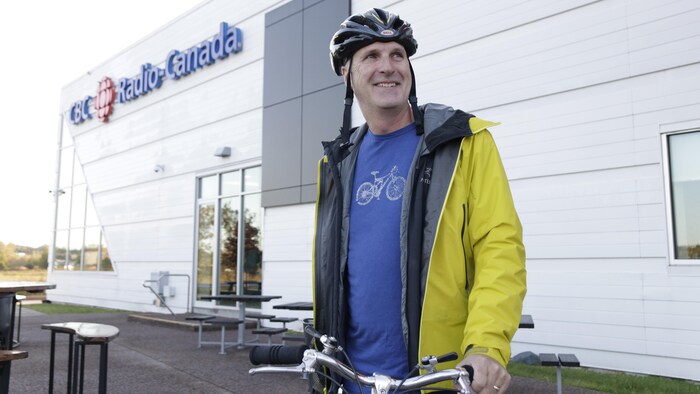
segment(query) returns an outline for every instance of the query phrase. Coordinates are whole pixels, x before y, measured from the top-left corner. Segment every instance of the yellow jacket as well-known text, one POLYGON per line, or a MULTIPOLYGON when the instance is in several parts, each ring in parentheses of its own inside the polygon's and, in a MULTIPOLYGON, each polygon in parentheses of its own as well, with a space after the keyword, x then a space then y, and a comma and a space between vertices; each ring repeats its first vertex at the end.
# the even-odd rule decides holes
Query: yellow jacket
MULTIPOLYGON (((458 352, 460 361, 466 353, 486 353, 505 367, 510 357, 510 342, 519 324, 526 289, 525 254, 522 242, 522 229, 513 203, 507 178, 492 136, 486 128, 496 124, 438 104, 422 106, 425 133, 416 153, 405 195, 401 221, 403 326, 411 367, 423 356, 458 352)), ((343 345, 345 330, 344 276, 347 259, 348 202, 357 149, 366 129, 366 125, 354 132, 350 149, 339 148, 338 139, 324 144, 326 154, 319 164, 319 173, 313 267, 314 275, 314 324, 319 331, 335 336, 343 345)), ((439 364, 440 369, 455 367, 456 362, 439 364)))

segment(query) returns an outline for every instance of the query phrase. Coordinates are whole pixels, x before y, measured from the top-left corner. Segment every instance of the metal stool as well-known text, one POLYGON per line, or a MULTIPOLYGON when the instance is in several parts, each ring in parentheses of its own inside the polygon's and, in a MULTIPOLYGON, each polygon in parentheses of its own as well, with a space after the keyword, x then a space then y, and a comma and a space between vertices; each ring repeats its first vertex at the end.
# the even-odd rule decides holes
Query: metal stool
POLYGON ((98 392, 101 394, 106 393, 107 383, 107 367, 108 343, 119 335, 119 329, 111 325, 77 322, 43 324, 41 328, 51 330, 50 368, 49 375, 49 393, 53 392, 54 359, 55 347, 55 333, 64 333, 69 335, 69 351, 67 393, 83 393, 85 349, 85 345, 100 345, 99 384, 98 392), (73 336, 78 337, 75 341, 73 336))

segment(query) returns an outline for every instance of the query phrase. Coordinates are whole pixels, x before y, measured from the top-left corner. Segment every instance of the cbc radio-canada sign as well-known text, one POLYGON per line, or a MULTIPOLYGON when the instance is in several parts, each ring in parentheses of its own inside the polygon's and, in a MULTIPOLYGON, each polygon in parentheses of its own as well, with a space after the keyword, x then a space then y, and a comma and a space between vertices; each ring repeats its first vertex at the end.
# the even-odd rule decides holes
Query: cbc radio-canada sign
POLYGON ((166 79, 176 80, 227 57, 231 54, 235 54, 243 50, 243 37, 240 29, 222 22, 216 35, 184 51, 170 50, 164 62, 164 68, 160 68, 149 63, 143 64, 140 68, 140 73, 136 77, 119 79, 116 85, 110 77, 104 77, 99 83, 96 95, 86 97, 73 103, 70 110, 70 122, 77 125, 91 119, 95 116, 102 122, 107 122, 112 112, 115 103, 125 103, 158 89, 166 79))

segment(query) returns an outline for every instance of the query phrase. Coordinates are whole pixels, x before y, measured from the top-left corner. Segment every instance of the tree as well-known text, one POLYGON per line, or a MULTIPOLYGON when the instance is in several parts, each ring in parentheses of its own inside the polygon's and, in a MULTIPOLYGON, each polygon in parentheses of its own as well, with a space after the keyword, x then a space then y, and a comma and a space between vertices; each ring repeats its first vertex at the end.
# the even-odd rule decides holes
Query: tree
POLYGON ((30 269, 39 268, 46 269, 48 266, 48 245, 44 245, 38 248, 28 248, 28 254, 30 254, 30 257, 28 261, 24 266, 30 269))
POLYGON ((262 259, 262 252, 260 249, 260 229, 254 225, 256 214, 246 209, 245 212, 245 238, 244 247, 245 251, 244 266, 244 270, 248 275, 253 276, 258 275, 261 269, 262 259))
POLYGON ((700 244, 697 245, 688 247, 688 258, 691 259, 699 259, 700 257, 700 244))
MULTIPOLYGON (((239 236, 238 238, 239 211, 230 203, 222 204, 221 225, 221 236, 222 240, 220 260, 221 270, 220 276, 221 282, 225 282, 232 283, 237 281, 236 275, 237 271, 239 236)), ((255 280, 250 278, 260 274, 262 256, 262 252, 260 248, 260 229, 256 224, 256 214, 245 208, 244 215, 244 239, 243 270, 249 276, 244 280, 255 280)))
POLYGON ((44 269, 48 269, 48 259, 49 249, 48 245, 43 245, 41 248, 41 255, 39 263, 39 267, 44 269))
POLYGON ((7 258, 6 247, 4 243, 0 241, 0 270, 6 270, 8 267, 7 262, 7 258))

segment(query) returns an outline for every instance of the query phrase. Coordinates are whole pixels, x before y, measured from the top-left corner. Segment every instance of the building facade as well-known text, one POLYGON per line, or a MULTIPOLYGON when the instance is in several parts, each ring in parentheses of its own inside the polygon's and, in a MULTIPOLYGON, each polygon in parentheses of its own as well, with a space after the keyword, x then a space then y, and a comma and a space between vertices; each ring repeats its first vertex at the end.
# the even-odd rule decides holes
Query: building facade
MULTIPOLYGON (((534 316, 536 329, 516 333, 513 351, 574 352, 588 366, 700 380, 700 37, 694 30, 700 20, 700 5, 692 1, 575 0, 518 2, 446 1, 429 4, 421 1, 310 0, 237 2, 208 0, 67 85, 61 94, 61 122, 57 146, 56 217, 49 280, 58 286, 47 295, 51 301, 165 313, 193 310, 232 314, 236 307, 200 300, 201 295, 235 293, 283 295, 282 302, 311 300, 311 246, 313 238, 316 162, 322 154, 320 141, 334 138, 341 123, 343 86, 328 62, 328 43, 339 22, 349 14, 373 7, 387 7, 412 23, 420 47, 413 58, 419 103, 442 102, 503 124, 492 130, 504 162, 523 227, 527 252, 528 288, 524 312, 534 316)), ((271 312, 275 301, 253 306, 271 312)), ((353 111, 353 124, 363 122, 359 110, 353 111)))

